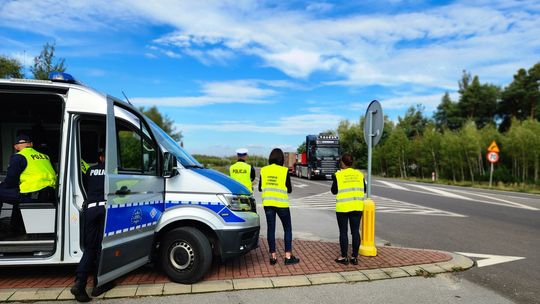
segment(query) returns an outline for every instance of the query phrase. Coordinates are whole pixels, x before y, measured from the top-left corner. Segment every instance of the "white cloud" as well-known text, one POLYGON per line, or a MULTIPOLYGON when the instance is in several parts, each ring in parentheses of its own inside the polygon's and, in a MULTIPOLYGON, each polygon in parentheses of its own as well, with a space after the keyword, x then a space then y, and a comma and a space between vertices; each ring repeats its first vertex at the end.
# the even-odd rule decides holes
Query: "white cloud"
POLYGON ((156 97, 138 97, 131 99, 134 104, 145 106, 165 106, 188 107, 196 107, 217 104, 243 103, 244 104, 262 104, 271 102, 268 98, 279 93, 273 89, 260 87, 258 81, 254 80, 236 80, 238 81, 218 82, 211 82, 203 84, 201 90, 201 95, 197 96, 156 97))
POLYGON ((506 73, 499 75, 489 75, 490 81, 500 84, 507 82, 518 68, 530 66, 538 61, 538 50, 540 46, 540 5, 533 1, 462 1, 442 6, 392 14, 368 14, 352 11, 343 16, 324 17, 325 12, 333 8, 325 2, 306 3, 306 9, 291 10, 286 7, 258 1, 184 1, 166 0, 149 2, 145 0, 124 1, 62 1, 57 0, 27 1, 9 1, 0 8, 0 25, 36 32, 62 39, 70 32, 84 32, 126 28, 132 30, 146 23, 171 26, 176 30, 155 39, 152 43, 166 50, 165 54, 176 58, 179 53, 194 57, 206 64, 225 64, 239 55, 258 56, 266 66, 273 67, 294 78, 306 79, 317 72, 327 72, 334 81, 327 84, 350 86, 384 85, 389 86, 409 85, 445 89, 453 87, 462 70, 466 69, 475 74, 495 70, 506 73))
POLYGON ((176 127, 184 132, 188 132, 201 130, 221 132, 263 133, 278 135, 295 135, 318 134, 321 130, 335 129, 338 125, 340 121, 344 119, 342 116, 331 114, 304 114, 300 115, 286 116, 276 121, 255 122, 251 121, 223 121, 213 124, 178 124, 176 127))
MULTIPOLYGON (((402 110, 407 109, 411 106, 415 106, 420 103, 424 108, 424 115, 429 116, 434 112, 441 101, 444 94, 442 93, 436 93, 438 94, 422 95, 403 95, 396 97, 386 98, 382 98, 378 100, 381 104, 383 112, 386 116, 387 112, 397 113, 393 110, 402 110)), ((365 112, 371 101, 364 103, 352 103, 349 107, 349 109, 359 111, 365 112)), ((459 95, 455 92, 449 92, 450 98, 454 101, 458 101, 459 95)), ((397 117, 392 117, 390 118, 394 119, 397 117)))

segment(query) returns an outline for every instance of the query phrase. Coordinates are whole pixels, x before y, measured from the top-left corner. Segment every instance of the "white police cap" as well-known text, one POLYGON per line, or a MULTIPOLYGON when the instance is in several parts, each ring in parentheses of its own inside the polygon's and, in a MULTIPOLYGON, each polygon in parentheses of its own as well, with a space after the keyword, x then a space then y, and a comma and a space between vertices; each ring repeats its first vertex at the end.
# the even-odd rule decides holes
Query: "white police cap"
POLYGON ((248 153, 248 149, 244 148, 240 148, 236 150, 237 157, 238 156, 246 156, 248 153))

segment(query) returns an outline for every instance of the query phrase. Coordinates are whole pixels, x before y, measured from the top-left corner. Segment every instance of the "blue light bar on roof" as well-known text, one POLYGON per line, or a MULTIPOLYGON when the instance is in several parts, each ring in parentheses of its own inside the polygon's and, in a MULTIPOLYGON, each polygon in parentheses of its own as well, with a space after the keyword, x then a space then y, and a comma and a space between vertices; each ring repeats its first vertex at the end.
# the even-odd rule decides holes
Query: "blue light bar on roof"
POLYGON ((64 82, 71 83, 76 83, 76 81, 74 77, 70 74, 67 73, 54 71, 55 72, 50 72, 48 76, 48 79, 52 81, 64 82))

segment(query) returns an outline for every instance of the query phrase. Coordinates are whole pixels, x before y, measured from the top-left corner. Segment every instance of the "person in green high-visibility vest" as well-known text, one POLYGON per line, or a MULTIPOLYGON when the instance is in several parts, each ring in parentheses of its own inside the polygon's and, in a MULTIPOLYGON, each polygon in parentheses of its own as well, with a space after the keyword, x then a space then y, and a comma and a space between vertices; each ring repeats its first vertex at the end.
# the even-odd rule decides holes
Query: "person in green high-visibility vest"
POLYGON ((358 264, 358 256, 360 244, 360 223, 362 216, 362 212, 364 209, 364 195, 366 187, 366 183, 362 172, 352 168, 353 162, 353 157, 349 154, 343 154, 340 163, 341 169, 332 176, 333 182, 331 188, 331 192, 336 195, 336 214, 339 230, 339 238, 341 254, 335 261, 341 264, 348 264, 349 262, 354 265, 358 264), (350 261, 347 257, 348 241, 348 225, 350 225, 352 239, 352 251, 350 261))
POLYGON ((253 186, 252 184, 256 174, 254 167, 248 164, 247 165, 248 151, 246 148, 241 148, 236 150, 237 156, 237 161, 235 164, 231 165, 229 169, 230 177, 237 181, 243 185, 253 194, 253 186))

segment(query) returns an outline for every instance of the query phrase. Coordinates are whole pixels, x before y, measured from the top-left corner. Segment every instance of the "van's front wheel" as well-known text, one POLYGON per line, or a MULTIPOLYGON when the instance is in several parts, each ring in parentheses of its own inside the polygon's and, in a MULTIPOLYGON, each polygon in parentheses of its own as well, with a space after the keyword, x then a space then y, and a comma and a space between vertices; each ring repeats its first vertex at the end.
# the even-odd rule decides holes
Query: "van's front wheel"
POLYGON ((191 284, 201 280, 210 268, 212 260, 212 253, 210 243, 204 234, 196 228, 190 227, 181 227, 168 232, 165 236, 161 244, 160 258, 162 267, 165 272, 172 281, 185 284, 191 284))

